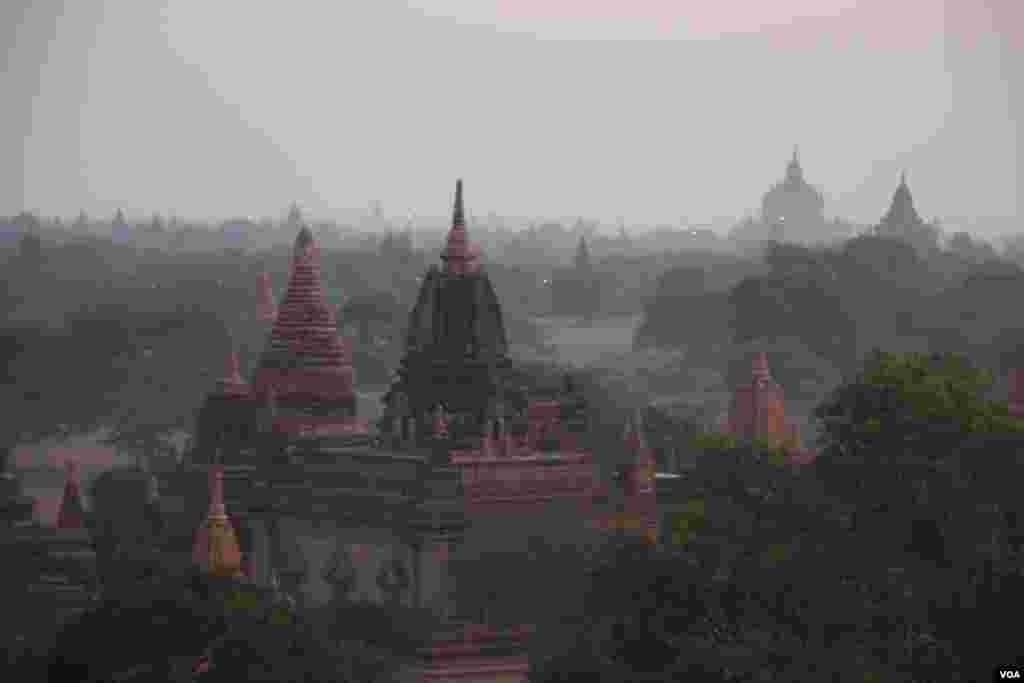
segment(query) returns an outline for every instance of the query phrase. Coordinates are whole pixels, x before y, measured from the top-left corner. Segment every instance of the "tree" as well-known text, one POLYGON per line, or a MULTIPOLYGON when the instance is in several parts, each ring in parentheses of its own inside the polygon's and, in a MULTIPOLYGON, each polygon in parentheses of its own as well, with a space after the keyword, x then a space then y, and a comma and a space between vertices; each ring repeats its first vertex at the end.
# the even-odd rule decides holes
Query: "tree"
POLYGON ((360 665, 365 655, 359 648, 348 645, 337 647, 325 641, 310 615, 282 603, 273 593, 234 582, 192 573, 183 576, 157 575, 129 587, 62 629, 50 659, 50 680, 103 681, 114 680, 289 681, 312 680, 358 681, 354 673, 368 668, 360 665))
POLYGON ((360 345, 367 346, 371 344, 371 324, 376 323, 395 324, 404 311, 399 304, 395 295, 390 292, 379 291, 369 294, 352 297, 342 308, 339 314, 342 320, 358 325, 360 345))
POLYGON ((952 452, 958 442, 969 434, 983 432, 1018 431, 1024 429, 1024 422, 1008 415, 1005 403, 984 398, 983 392, 991 383, 991 373, 973 366, 965 357, 956 354, 890 353, 876 351, 866 362, 863 369, 853 381, 839 387, 828 400, 816 409, 815 416, 824 422, 823 454, 831 458, 888 456, 897 458, 908 452, 928 458, 937 459, 952 452))

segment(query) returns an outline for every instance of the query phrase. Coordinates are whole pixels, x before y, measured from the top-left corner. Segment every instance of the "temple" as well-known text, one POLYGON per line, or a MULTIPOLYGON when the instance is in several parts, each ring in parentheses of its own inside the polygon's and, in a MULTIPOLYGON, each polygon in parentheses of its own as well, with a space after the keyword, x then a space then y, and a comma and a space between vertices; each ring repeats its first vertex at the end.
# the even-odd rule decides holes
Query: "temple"
POLYGON ((210 504, 206 522, 197 528, 193 548, 193 558, 196 564, 206 572, 216 576, 240 576, 242 572, 242 559, 239 544, 232 525, 226 513, 223 494, 223 468, 219 465, 209 465, 209 488, 210 504))
POLYGON ((917 251, 922 252, 937 248, 938 244, 938 229, 933 225, 926 223, 917 212, 907 181, 906 174, 904 172, 887 211, 875 229, 875 235, 901 240, 913 246, 917 251))
POLYGON ((808 231, 818 229, 824 222, 824 199, 821 193, 805 180, 796 148, 787 166, 784 179, 772 187, 762 198, 761 218, 763 222, 774 231, 773 239, 780 241, 804 241, 815 236, 808 231))
POLYGON ((442 267, 432 266, 425 275, 408 324, 405 354, 398 369, 396 380, 384 398, 385 410, 382 431, 403 434, 417 442, 430 435, 431 415, 440 408, 445 411, 456 438, 484 434, 488 420, 508 417, 516 398, 505 386, 509 372, 508 347, 500 303, 485 269, 480 268, 465 227, 461 179, 456 186, 452 223, 441 257, 442 267))
MULTIPOLYGON (((314 238, 305 226, 299 227, 287 289, 277 307, 263 355, 248 382, 241 374, 236 353, 228 349, 223 376, 213 385, 198 414, 195 443, 182 468, 161 473, 161 495, 177 513, 166 520, 171 530, 193 529, 193 562, 208 572, 242 577, 260 586, 274 586, 294 602, 318 606, 334 600, 381 602, 413 609, 439 620, 434 640, 481 617, 472 592, 460 589, 459 569, 479 556, 466 535, 485 519, 513 528, 530 514, 566 522, 574 539, 596 522, 653 540, 658 535, 651 458, 638 425, 628 431, 623 447, 633 452, 612 492, 602 483, 585 438, 588 432, 587 403, 569 375, 557 387, 532 388, 510 360, 500 301, 466 229, 462 181, 456 184, 452 222, 437 265, 427 270, 409 318, 404 354, 376 426, 357 416, 348 346, 337 334, 334 316, 324 302, 314 238)), ((426 648, 434 654, 421 667, 422 680, 449 680, 444 672, 491 670, 499 659, 513 680, 526 680, 515 629, 476 638, 468 649, 451 643, 426 648), (495 653, 487 666, 467 661, 483 650, 495 653)))
POLYGON ((801 448, 798 425, 786 417, 783 389, 771 376, 765 352, 760 351, 753 354, 751 362, 751 381, 735 387, 728 415, 721 421, 720 426, 724 431, 744 439, 762 439, 772 448, 782 448, 793 461, 802 461, 812 456, 809 450, 801 448))

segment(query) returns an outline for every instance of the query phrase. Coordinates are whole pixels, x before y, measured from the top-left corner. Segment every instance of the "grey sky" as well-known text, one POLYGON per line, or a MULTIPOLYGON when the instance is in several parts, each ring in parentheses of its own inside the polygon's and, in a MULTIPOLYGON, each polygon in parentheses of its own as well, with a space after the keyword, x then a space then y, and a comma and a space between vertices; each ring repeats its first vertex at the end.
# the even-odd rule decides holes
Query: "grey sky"
POLYGON ((131 217, 173 209, 184 216, 279 215, 293 198, 320 217, 380 199, 387 213, 444 215, 456 176, 465 177, 468 207, 476 214, 583 216, 628 223, 703 221, 751 213, 770 184, 780 178, 794 143, 798 143, 809 180, 824 189, 829 214, 869 222, 881 216, 904 167, 924 216, 1018 216, 1022 47, 992 32, 965 42, 928 28, 899 47, 819 36, 793 44, 766 33, 727 33, 678 21, 667 27, 643 18, 505 17, 487 0, 341 2, 228 0, 37 0, 1 0, 0 215, 26 209, 69 216, 81 210, 104 217, 122 205, 131 217))

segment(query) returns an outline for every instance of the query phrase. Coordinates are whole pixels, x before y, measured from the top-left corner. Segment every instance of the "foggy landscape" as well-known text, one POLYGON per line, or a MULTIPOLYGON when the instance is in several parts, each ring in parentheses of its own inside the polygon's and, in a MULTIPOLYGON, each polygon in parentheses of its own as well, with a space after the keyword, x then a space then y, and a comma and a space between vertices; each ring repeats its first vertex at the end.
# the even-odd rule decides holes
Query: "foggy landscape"
POLYGON ((1024 451, 1024 323, 1007 313, 1024 293, 1024 227, 1019 200, 1024 9, 1012 0, 697 2, 382 0, 373 3, 12 0, 1 4, 0 125, 0 406, 0 544, 4 559, 1 680, 28 681, 796 681, 974 681, 1020 677, 1024 653, 1010 622, 1024 596, 1024 511, 1015 484, 1024 451))

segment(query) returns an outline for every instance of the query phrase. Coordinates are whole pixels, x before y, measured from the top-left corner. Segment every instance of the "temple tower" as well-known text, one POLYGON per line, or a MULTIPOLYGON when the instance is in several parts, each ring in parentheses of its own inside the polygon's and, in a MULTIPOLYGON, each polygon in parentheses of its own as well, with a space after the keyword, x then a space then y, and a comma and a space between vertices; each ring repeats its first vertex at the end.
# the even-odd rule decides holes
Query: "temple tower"
POLYGON ((824 222, 824 199, 821 193, 807 182, 799 159, 798 150, 794 147, 793 155, 786 168, 784 179, 773 186, 762 198, 761 218, 762 223, 769 228, 772 238, 778 241, 814 241, 814 233, 822 229, 824 222))
POLYGON ((876 235, 901 240, 911 245, 919 252, 937 248, 938 244, 938 229, 933 225, 926 223, 918 213, 904 172, 887 211, 875 229, 876 235))
POLYGON ((240 547, 235 531, 227 515, 223 492, 223 465, 209 465, 208 480, 210 503, 206 520, 196 530, 193 547, 193 560, 207 573, 219 576, 240 576, 242 567, 242 559, 240 547))
POLYGON ((237 352, 232 348, 226 356, 226 365, 223 376, 217 380, 214 388, 207 397, 200 409, 197 424, 196 455, 203 461, 209 463, 231 461, 246 454, 249 449, 255 445, 255 436, 266 431, 265 416, 261 403, 253 396, 250 386, 241 378, 237 352))
POLYGON ((443 405, 455 438, 465 433, 477 436, 483 431, 488 408, 502 403, 503 379, 509 368, 508 347, 500 304, 485 268, 480 267, 466 229, 462 183, 460 179, 456 185, 452 222, 441 256, 442 266, 432 266, 424 277, 416 303, 410 315, 404 356, 391 389, 384 398, 386 406, 382 427, 383 433, 394 433, 395 420, 400 424, 411 417, 414 428, 414 440, 431 434, 431 417, 438 405, 443 405))
POLYGON ((265 400, 273 394, 278 412, 272 428, 288 433, 339 426, 347 429, 355 424, 356 401, 353 389, 353 375, 349 350, 338 333, 334 312, 328 304, 320 279, 318 252, 312 233, 307 227, 302 227, 296 239, 293 251, 292 267, 286 292, 278 307, 271 332, 252 379, 253 395, 265 400))
POLYGON ((785 413, 783 392, 781 386, 771 377, 765 351, 754 352, 751 361, 751 382, 738 385, 734 390, 732 402, 726 425, 729 432, 741 437, 751 439, 758 437, 765 439, 771 446, 790 448, 798 447, 796 428, 786 417, 785 413))

